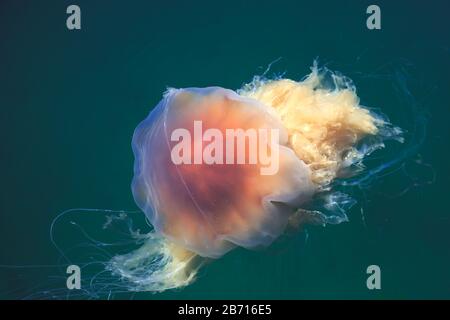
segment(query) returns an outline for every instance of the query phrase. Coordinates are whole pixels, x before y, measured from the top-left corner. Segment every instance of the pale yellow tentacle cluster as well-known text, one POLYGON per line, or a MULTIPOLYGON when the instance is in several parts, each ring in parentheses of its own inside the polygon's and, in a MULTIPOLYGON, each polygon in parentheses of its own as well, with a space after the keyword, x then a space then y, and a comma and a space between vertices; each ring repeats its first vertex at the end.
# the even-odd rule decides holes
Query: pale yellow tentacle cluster
POLYGON ((333 75, 336 88, 330 89, 324 88, 321 83, 323 78, 314 68, 312 73, 303 81, 298 82, 287 79, 273 80, 265 82, 261 81, 241 90, 240 94, 257 100, 274 109, 281 119, 288 132, 290 145, 300 159, 304 161, 310 168, 312 173, 312 179, 316 184, 325 185, 332 181, 338 174, 340 169, 345 165, 347 160, 359 156, 354 148, 355 144, 366 135, 375 135, 378 131, 377 126, 382 125, 382 121, 374 116, 366 109, 359 105, 359 99, 354 90, 351 86, 343 85, 340 89, 339 84, 344 83, 343 78, 333 75))

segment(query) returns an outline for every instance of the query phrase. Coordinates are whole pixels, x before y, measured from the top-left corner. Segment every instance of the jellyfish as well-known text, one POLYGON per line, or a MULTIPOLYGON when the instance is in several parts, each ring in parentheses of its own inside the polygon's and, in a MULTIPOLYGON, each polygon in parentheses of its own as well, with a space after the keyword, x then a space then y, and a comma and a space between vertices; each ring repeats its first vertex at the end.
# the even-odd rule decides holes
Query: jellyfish
MULTIPOLYGON (((414 157, 425 140, 427 118, 407 85, 405 69, 369 78, 389 82, 398 95, 395 103, 407 111, 409 125, 405 123, 405 132, 392 124, 380 110, 362 105, 351 79, 314 63, 309 74, 300 80, 293 80, 280 76, 267 79, 266 72, 235 90, 215 86, 203 88, 169 88, 144 120, 136 126, 132 139, 132 148, 135 158, 131 191, 139 210, 120 210, 100 208, 73 208, 60 212, 52 221, 49 232, 51 242, 59 254, 57 263, 47 265, 0 265, 0 270, 27 270, 18 274, 17 283, 34 283, 43 270, 51 270, 51 281, 25 288, 11 288, 23 299, 67 299, 132 297, 139 292, 157 293, 190 285, 197 279, 202 265, 216 261, 235 248, 263 251, 285 234, 300 231, 306 238, 309 225, 324 226, 346 222, 359 193, 366 193, 376 182, 395 172, 407 176, 406 187, 392 197, 400 197, 412 188, 433 183, 436 175, 431 165, 414 157), (74 265, 81 273, 77 290, 69 290, 67 275, 74 265), (393 143, 408 143, 392 152, 378 153, 376 158, 369 155, 386 146, 389 139, 393 143)), ((365 223, 362 203, 361 220, 365 223)))
POLYGON ((383 141, 392 138, 400 140, 401 130, 391 125, 386 118, 361 105, 354 86, 349 79, 314 65, 310 74, 300 81, 282 78, 268 79, 257 77, 237 91, 219 87, 168 89, 159 103, 136 128, 132 140, 132 146, 135 158, 132 191, 136 203, 153 226, 153 230, 145 243, 137 250, 124 255, 115 256, 109 263, 109 270, 134 284, 135 290, 157 292, 185 286, 193 282, 199 269, 205 262, 218 259, 234 248, 259 249, 269 246, 292 225, 300 225, 307 222, 322 224, 346 221, 345 208, 352 205, 353 200, 343 193, 333 190, 333 182, 344 176, 350 176, 364 170, 362 162, 368 154, 384 146, 383 141), (323 210, 307 210, 308 206, 318 195, 323 198, 323 210), (359 143, 368 137, 373 138, 361 148, 359 143))

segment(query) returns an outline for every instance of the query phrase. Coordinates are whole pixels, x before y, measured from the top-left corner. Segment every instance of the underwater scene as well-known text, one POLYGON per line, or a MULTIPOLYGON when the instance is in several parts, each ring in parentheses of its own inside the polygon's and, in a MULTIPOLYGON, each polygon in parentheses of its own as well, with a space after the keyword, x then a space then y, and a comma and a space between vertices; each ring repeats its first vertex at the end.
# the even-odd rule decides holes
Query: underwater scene
POLYGON ((312 299, 450 299, 450 212, 447 202, 450 179, 450 125, 450 3, 446 1, 203 1, 5 1, 0 2, 0 109, 2 124, 0 235, 0 300, 50 300, 312 299))

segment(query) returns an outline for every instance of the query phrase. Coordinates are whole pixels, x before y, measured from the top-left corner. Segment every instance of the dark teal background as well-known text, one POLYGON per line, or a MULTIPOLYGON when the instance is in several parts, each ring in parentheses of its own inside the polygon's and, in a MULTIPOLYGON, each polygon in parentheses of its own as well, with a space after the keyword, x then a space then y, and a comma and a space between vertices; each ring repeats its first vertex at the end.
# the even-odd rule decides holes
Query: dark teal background
MULTIPOLYGON (((137 298, 290 298, 364 298, 450 298, 450 257, 449 160, 450 80, 449 22, 450 5, 447 1, 86 1, 2 1, 0 5, 0 114, 1 120, 0 265, 26 265, 55 264, 58 254, 49 242, 49 227, 53 218, 64 209, 80 207, 136 210, 130 189, 133 163, 131 139, 134 128, 158 102, 167 87, 209 86, 214 85, 235 89, 264 71, 269 63, 282 57, 273 67, 274 72, 286 72, 288 78, 299 79, 307 74, 314 59, 353 78, 363 104, 376 107, 391 118, 392 122, 406 129, 406 138, 413 138, 414 122, 407 108, 399 103, 390 83, 396 71, 406 70, 413 101, 424 109, 428 119, 427 134, 419 152, 424 162, 433 168, 437 178, 428 185, 429 166, 413 165, 411 178, 400 172, 381 180, 357 199, 364 204, 365 224, 357 207, 350 212, 350 222, 336 226, 310 228, 307 244, 302 233, 287 236, 266 251, 255 252, 238 249, 204 268, 196 282, 183 290, 158 294, 138 294, 137 298), (71 3, 79 4, 82 14, 82 31, 68 31, 65 25, 66 7, 71 3), (366 287, 366 267, 371 264, 380 265, 382 272, 382 291, 369 291, 366 287), (366 28, 366 7, 373 2, 381 7, 382 30, 371 31, 366 28), (419 186, 400 196, 392 196, 414 183, 417 178, 419 186)), ((35 285, 45 283, 55 270, 1 267, 0 272, 0 299, 22 298, 35 285)), ((400 145, 390 144, 391 151, 400 153, 400 145)))

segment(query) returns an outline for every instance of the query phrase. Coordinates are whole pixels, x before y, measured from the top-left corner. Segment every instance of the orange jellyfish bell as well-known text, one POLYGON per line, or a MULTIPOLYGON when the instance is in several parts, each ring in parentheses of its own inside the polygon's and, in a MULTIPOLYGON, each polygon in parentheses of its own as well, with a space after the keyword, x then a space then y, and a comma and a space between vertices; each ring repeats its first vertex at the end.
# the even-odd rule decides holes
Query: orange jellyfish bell
POLYGON ((159 104, 136 129, 133 138, 133 148, 135 156, 134 176, 132 189, 135 200, 147 216, 157 232, 175 245, 203 257, 218 258, 236 246, 255 248, 269 245, 282 233, 292 212, 312 196, 316 188, 311 179, 311 171, 288 145, 288 133, 274 110, 255 100, 241 96, 233 91, 217 87, 204 88, 170 89, 159 104))

